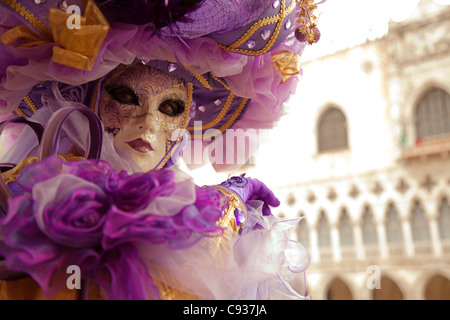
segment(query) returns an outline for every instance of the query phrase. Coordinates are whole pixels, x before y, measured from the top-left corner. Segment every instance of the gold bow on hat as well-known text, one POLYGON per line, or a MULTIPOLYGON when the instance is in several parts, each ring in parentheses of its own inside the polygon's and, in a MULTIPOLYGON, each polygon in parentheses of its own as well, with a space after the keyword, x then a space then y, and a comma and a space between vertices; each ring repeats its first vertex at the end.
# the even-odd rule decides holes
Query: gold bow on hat
MULTIPOLYGON (((53 47, 52 61, 68 66, 83 70, 91 70, 93 66, 99 50, 110 28, 110 25, 97 6, 90 0, 87 4, 84 16, 80 16, 54 8, 50 8, 49 19, 52 41, 59 45, 53 47), (72 19, 79 22, 79 25, 75 25, 70 28, 68 21, 72 19)), ((28 47, 40 45, 49 42, 25 25, 20 25, 15 27, 11 28, 0 36, 0 40, 6 45, 11 45, 20 39, 24 41, 18 47, 28 47)), ((33 15, 23 7, 20 7, 21 10, 17 10, 20 14, 33 15)), ((19 8, 11 5, 12 9, 19 8)))
POLYGON ((69 29, 66 22, 71 18, 72 14, 54 8, 50 9, 49 19, 53 38, 56 43, 60 44, 63 48, 57 46, 53 47, 53 61, 62 64, 85 70, 91 70, 99 50, 103 42, 110 27, 106 19, 96 5, 91 1, 89 1, 86 8, 84 17, 80 17, 80 28, 69 29))
POLYGON ((273 53, 271 57, 275 65, 282 75, 281 83, 285 82, 288 79, 293 75, 295 75, 299 73, 301 69, 300 60, 300 56, 288 50, 280 50, 273 53))

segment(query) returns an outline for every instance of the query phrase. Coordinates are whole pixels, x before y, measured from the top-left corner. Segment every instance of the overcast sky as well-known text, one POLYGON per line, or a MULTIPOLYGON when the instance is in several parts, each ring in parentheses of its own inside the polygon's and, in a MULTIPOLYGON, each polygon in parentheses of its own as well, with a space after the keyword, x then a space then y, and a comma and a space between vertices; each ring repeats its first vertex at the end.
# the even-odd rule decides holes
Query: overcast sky
MULTIPOLYGON (((316 44, 307 47, 302 57, 303 62, 304 61, 363 43, 368 39, 375 39, 383 36, 388 31, 388 21, 401 21, 411 16, 420 0, 328 0, 319 6, 318 12, 319 16, 318 25, 322 35, 320 41, 316 44)), ((450 0, 431 0, 442 5, 450 5, 450 0)))

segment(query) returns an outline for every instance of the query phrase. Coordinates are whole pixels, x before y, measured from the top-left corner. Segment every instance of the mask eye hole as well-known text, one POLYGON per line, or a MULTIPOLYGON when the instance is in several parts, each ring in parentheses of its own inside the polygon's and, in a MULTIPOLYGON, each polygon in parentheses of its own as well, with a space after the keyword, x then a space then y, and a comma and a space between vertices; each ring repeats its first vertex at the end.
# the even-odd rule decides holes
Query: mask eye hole
POLYGON ((105 88, 106 92, 115 100, 120 103, 130 105, 139 106, 139 99, 136 93, 130 88, 126 86, 110 86, 105 88))
POLYGON ((164 101, 159 105, 158 110, 159 111, 169 116, 175 117, 183 113, 185 109, 185 103, 181 100, 176 100, 170 99, 164 101))

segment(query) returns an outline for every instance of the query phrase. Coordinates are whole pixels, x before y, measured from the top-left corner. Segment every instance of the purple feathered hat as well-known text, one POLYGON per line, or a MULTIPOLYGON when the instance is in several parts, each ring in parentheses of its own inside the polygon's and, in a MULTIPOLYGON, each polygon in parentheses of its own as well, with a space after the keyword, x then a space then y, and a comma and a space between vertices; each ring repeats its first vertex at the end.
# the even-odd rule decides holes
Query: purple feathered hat
MULTIPOLYGON (((39 110, 46 105, 49 91, 55 90, 54 82, 60 83, 64 94, 71 100, 96 110, 98 90, 96 83, 121 64, 129 64, 138 61, 184 79, 191 87, 191 110, 183 128, 188 132, 171 151, 171 155, 180 153, 180 145, 186 145, 184 158, 187 164, 200 164, 194 160, 197 139, 200 143, 202 152, 214 145, 216 158, 207 153, 216 170, 233 169, 245 163, 253 150, 247 153, 242 163, 238 163, 235 157, 217 162, 217 153, 237 155, 236 137, 257 140, 258 130, 271 129, 283 114, 283 105, 294 92, 301 72, 299 60, 305 46, 315 41, 316 19, 312 13, 317 8, 312 0, 141 0, 137 1, 123 0, 0 0, 0 111, 4 119, 13 114, 34 118, 44 117, 39 110), (257 135, 249 135, 248 130, 253 130, 257 135)), ((209 159, 201 158, 201 163, 209 159)))

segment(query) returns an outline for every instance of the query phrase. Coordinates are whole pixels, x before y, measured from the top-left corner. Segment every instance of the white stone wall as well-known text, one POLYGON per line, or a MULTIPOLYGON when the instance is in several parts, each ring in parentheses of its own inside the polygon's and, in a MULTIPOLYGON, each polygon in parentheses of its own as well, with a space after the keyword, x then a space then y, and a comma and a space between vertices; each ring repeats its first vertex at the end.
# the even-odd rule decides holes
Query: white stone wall
MULTIPOLYGON (((258 154, 256 166, 247 171, 247 175, 257 177, 275 190, 283 204, 274 211, 284 217, 305 216, 309 231, 309 245, 312 261, 307 273, 308 290, 314 299, 326 299, 329 282, 338 277, 344 281, 352 293, 353 299, 371 299, 373 292, 367 288, 367 268, 372 265, 379 266, 382 274, 395 282, 406 299, 423 299, 427 281, 434 275, 439 274, 450 279, 450 244, 439 237, 438 212, 441 199, 446 196, 450 201, 450 165, 448 150, 410 160, 402 159, 401 133, 406 130, 406 148, 413 148, 415 139, 414 108, 425 92, 435 85, 450 93, 450 6, 440 6, 430 0, 423 0, 412 18, 404 22, 391 24, 389 33, 384 37, 303 64, 304 77, 295 96, 289 103, 289 114, 270 135, 258 154), (319 155, 317 145, 317 125, 319 117, 329 104, 337 105, 347 118, 349 148, 319 155), (411 211, 416 199, 423 205, 430 241, 423 243, 414 243, 411 225, 411 211), (362 244, 361 219, 365 205, 370 206, 375 215, 378 242, 373 249, 362 244), (404 240, 399 244, 389 244, 386 238, 386 211, 389 203, 393 203, 399 215, 404 240), (352 223, 355 244, 351 249, 340 247, 339 220, 341 208, 346 208, 352 223), (317 220, 321 211, 327 213, 332 244, 330 249, 318 248, 317 220)), ((291 235, 297 239, 297 229, 291 235)))

